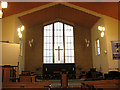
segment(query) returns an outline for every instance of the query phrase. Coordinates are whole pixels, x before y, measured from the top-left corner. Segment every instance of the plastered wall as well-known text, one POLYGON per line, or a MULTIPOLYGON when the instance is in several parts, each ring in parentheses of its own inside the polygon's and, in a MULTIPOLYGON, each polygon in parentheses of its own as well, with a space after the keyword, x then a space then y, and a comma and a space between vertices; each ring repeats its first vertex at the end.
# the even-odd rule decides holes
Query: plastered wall
POLYGON ((98 30, 98 26, 104 26, 104 18, 102 18, 92 27, 91 32, 92 45, 92 49, 93 63, 93 67, 97 69, 98 71, 107 72, 108 70, 108 61, 107 54, 104 53, 105 50, 107 50, 106 36, 106 32, 105 31, 105 36, 103 38, 99 35, 102 33, 98 30), (95 48, 96 50, 95 46, 95 42, 98 38, 100 41, 100 55, 96 55, 96 51, 95 48))
MULTIPOLYGON (((34 26, 36 27, 28 28, 26 30, 26 37, 25 44, 26 42, 25 47, 25 70, 37 72, 36 69, 37 68, 42 66, 43 64, 43 25, 41 24, 39 25, 34 26), (31 48, 29 45, 29 40, 30 40, 32 39, 34 40, 33 45, 31 48)), ((79 64, 83 69, 81 70, 88 71, 92 66, 92 55, 91 42, 89 47, 86 46, 85 39, 87 39, 91 41, 91 32, 90 30, 83 27, 81 27, 77 25, 75 25, 74 28, 74 40, 75 54, 75 58, 76 68, 79 64)), ((75 70, 77 70, 77 74, 79 74, 80 73, 78 69, 75 70)))
POLYGON ((108 17, 104 17, 104 19, 106 30, 106 32, 107 36, 106 34, 107 38, 106 36, 107 46, 107 54, 109 67, 108 70, 114 70, 118 68, 118 61, 120 60, 113 60, 112 53, 112 46, 111 41, 118 41, 118 34, 119 36, 118 32, 119 28, 118 30, 118 20, 116 20, 112 18, 108 17))
POLYGON ((12 44, 6 43, 2 43, 2 65, 8 65, 17 66, 18 64, 19 50, 19 44, 12 44))
POLYGON ((91 32, 92 38, 91 36, 92 40, 92 46, 93 62, 93 66, 97 68, 99 71, 100 67, 102 68, 102 72, 106 73, 111 70, 114 70, 118 68, 118 60, 113 60, 112 55, 112 46, 111 41, 118 41, 118 20, 105 16, 104 16, 92 27, 91 32), (100 43, 101 53, 99 56, 95 55, 95 41, 98 37, 100 39, 100 43), (100 31, 98 30, 98 26, 104 26, 106 30, 105 31, 105 36, 102 38, 100 35, 100 31), (107 51, 107 53, 104 52, 107 51))

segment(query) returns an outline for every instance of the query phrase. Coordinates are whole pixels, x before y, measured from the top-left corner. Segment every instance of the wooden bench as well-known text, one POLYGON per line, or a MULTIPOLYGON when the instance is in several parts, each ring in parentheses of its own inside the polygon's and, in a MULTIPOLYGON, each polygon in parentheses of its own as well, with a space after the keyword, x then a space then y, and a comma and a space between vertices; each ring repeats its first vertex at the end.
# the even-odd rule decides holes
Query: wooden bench
MULTIPOLYGON (((4 89, 7 88, 46 88, 43 86, 49 86, 50 83, 62 83, 59 81, 43 81, 39 82, 13 82, 3 83, 2 86, 4 89)), ((110 88, 118 90, 119 86, 120 88, 119 84, 120 80, 101 80, 99 81, 70 81, 67 83, 84 83, 90 85, 94 85, 95 88, 106 88, 104 89, 110 88)), ((80 89, 80 86, 70 86, 65 88, 78 88, 79 87, 80 89)))

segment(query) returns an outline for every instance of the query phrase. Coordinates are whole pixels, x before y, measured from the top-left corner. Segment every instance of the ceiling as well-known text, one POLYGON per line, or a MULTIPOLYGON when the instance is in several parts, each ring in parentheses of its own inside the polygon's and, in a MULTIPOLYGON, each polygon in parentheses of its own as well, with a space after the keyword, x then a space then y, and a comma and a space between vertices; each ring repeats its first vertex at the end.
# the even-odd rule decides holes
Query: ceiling
MULTIPOLYGON (((44 22, 56 19, 63 19, 67 21, 69 21, 84 27, 90 28, 96 23, 99 18, 99 17, 94 16, 90 14, 84 12, 67 6, 60 4, 56 5, 55 5, 48 8, 45 8, 41 10, 27 14, 23 16, 19 17, 23 24, 28 27, 33 26, 40 23, 40 22, 44 23, 44 22)), ((86 9, 94 11, 101 14, 109 16, 113 18, 118 19, 118 3, 116 2, 68 2, 79 7, 87 8, 86 9)), ((4 18, 11 15, 18 14, 18 13, 26 11, 37 7, 49 4, 51 2, 8 2, 8 7, 7 9, 3 9, 3 14, 4 12, 3 18, 4 18)))
MULTIPOLYGON (((116 19, 118 19, 118 2, 68 2, 70 3, 80 7, 86 8, 86 9, 94 11, 98 13, 112 17, 116 19)), ((24 11, 29 10, 36 7, 44 5, 49 3, 51 2, 8 2, 8 7, 7 9, 3 9, 3 14, 4 12, 3 18, 11 15, 19 13, 24 11)))
POLYGON ((57 19, 61 19, 66 21, 73 22, 75 24, 77 24, 84 27, 90 28, 98 21, 100 17, 97 17, 92 15, 76 9, 60 4, 58 4, 38 11, 28 14, 25 15, 20 17, 19 18, 25 26, 30 27, 31 27, 37 24, 42 23, 46 23, 44 22, 51 21, 57 19))
POLYGON ((49 3, 45 2, 39 2, 41 3, 35 2, 8 2, 8 8, 4 9, 3 10, 3 14, 4 12, 3 17, 3 18, 8 16, 20 13, 34 8, 37 7, 47 4, 49 3))
POLYGON ((86 2, 81 2, 79 3, 75 2, 71 2, 72 4, 85 8, 89 10, 91 10, 104 15, 109 16, 113 18, 118 19, 118 9, 119 3, 117 2, 88 2, 90 3, 86 2))

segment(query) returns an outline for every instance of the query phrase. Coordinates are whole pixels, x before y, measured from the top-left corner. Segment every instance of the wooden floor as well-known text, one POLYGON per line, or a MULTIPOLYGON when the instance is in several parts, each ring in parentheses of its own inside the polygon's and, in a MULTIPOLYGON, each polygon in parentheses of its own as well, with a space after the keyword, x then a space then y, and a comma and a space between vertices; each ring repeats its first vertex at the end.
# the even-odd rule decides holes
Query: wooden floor
MULTIPOLYGON (((70 83, 74 85, 71 85, 66 88, 61 88, 60 86, 56 86, 52 87, 52 89, 50 90, 81 90, 80 88, 82 87, 78 84, 83 83, 90 85, 94 85, 95 88, 97 88, 97 90, 120 90, 120 80, 107 80, 91 81, 87 81, 73 80, 69 80, 68 82, 70 85, 70 83)), ((3 83, 2 86, 2 90, 48 90, 48 88, 44 86, 49 86, 49 84, 55 84, 57 85, 61 83, 60 81, 52 81, 50 80, 48 81, 32 82, 15 82, 3 83)))

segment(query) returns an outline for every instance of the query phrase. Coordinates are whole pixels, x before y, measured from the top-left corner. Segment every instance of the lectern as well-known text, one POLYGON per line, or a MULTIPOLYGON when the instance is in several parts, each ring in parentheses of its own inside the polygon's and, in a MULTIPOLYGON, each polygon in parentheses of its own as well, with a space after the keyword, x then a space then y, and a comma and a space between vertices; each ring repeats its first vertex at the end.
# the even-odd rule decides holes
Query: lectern
POLYGON ((67 76, 68 72, 64 71, 62 71, 61 74, 61 85, 64 89, 65 88, 68 86, 68 81, 67 76))

